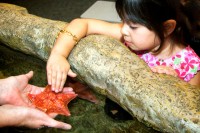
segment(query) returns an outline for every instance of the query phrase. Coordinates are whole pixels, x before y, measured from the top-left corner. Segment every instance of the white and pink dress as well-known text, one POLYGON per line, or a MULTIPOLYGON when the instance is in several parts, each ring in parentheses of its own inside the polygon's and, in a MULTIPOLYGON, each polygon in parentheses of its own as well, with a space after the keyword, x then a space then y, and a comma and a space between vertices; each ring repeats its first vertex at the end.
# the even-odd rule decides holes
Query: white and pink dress
POLYGON ((139 54, 137 55, 147 63, 149 67, 160 66, 166 66, 174 68, 180 78, 188 82, 189 81, 193 78, 196 73, 200 70, 200 59, 199 57, 190 46, 188 46, 182 50, 175 55, 167 59, 162 60, 160 59, 159 59, 150 53, 139 54))

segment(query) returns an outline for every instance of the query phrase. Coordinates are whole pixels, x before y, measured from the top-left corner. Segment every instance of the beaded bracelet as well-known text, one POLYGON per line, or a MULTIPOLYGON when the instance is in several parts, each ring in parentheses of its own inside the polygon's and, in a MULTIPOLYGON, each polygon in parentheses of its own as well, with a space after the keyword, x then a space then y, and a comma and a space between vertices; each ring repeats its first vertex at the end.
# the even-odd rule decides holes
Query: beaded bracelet
POLYGON ((78 37, 77 39, 76 35, 72 34, 70 31, 64 30, 60 30, 57 36, 57 39, 61 33, 65 33, 70 36, 72 36, 74 41, 75 41, 76 45, 78 42, 78 37))

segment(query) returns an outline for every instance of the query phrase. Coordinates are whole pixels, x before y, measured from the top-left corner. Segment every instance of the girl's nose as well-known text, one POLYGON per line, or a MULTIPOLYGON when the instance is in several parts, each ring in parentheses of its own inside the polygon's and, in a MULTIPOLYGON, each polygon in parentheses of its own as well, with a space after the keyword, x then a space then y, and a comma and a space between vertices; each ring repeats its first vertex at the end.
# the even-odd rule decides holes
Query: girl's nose
POLYGON ((128 27, 129 27, 125 22, 122 27, 121 32, 124 36, 127 36, 128 34, 128 27))

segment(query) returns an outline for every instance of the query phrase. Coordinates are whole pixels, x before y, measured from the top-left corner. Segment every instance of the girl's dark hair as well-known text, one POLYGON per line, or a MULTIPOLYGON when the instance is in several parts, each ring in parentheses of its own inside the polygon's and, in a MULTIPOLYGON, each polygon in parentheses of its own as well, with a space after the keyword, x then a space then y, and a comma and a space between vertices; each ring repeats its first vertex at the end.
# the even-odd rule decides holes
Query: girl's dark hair
POLYGON ((185 19, 187 28, 189 29, 189 35, 186 34, 185 37, 187 43, 190 44, 191 44, 191 46, 200 57, 200 0, 181 0, 182 6, 182 8, 181 8, 183 12, 186 16, 185 19))
MULTIPOLYGON (((191 34, 190 30, 191 31, 188 27, 188 23, 186 22, 186 18, 191 14, 187 11, 184 12, 185 6, 180 0, 116 0, 116 9, 120 17, 123 21, 128 23, 131 22, 138 23, 143 25, 149 29, 155 32, 159 37, 161 41, 161 43, 160 48, 155 52, 160 52, 159 50, 161 49, 164 39, 164 30, 163 23, 167 20, 171 19, 175 20, 177 24, 175 29, 171 36, 173 40, 174 41, 178 43, 185 44, 186 46, 186 41, 185 37, 191 34), (189 14, 185 13, 188 12, 189 14)), ((191 0, 193 1, 197 1, 198 4, 199 0, 191 0)))

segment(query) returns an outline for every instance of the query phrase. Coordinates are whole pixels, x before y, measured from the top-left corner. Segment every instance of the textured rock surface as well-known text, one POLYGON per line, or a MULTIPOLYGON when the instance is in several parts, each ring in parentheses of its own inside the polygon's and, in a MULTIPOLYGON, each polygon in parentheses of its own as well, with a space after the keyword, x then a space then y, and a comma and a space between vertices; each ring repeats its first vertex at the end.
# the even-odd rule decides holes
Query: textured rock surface
MULTIPOLYGON (((153 74, 143 61, 141 60, 127 49, 123 44, 111 38, 104 36, 97 35, 93 36, 89 36, 79 42, 70 55, 69 60, 72 66, 73 70, 77 72, 79 79, 85 82, 96 91, 107 96, 118 103, 140 121, 157 129, 164 132, 200 132, 200 117, 199 113, 200 105, 199 107, 200 99, 200 88, 194 87, 182 81, 172 77, 160 74, 153 74)), ((15 49, 16 49, 28 54, 34 55, 44 60, 48 58, 49 51, 53 45, 58 30, 63 27, 65 23, 45 19, 32 15, 27 14, 26 10, 22 8, 16 9, 12 7, 8 8, 11 5, 0 4, 0 41, 15 49)))
MULTIPOLYGON (((106 97, 97 93, 94 94, 98 97, 99 102, 98 104, 94 104, 85 100, 77 98, 69 103, 69 108, 71 113, 70 117, 61 116, 56 117, 57 120, 69 123, 71 124, 73 128, 71 130, 67 131, 59 129, 51 128, 46 128, 38 130, 32 129, 23 129, 14 127, 10 127, 0 128, 0 133, 158 133, 158 132, 149 127, 145 126, 143 123, 139 122, 134 118, 131 120, 121 120, 113 119, 106 114, 104 109, 106 97)), ((9 48, 4 45, 0 45, 0 54, 1 52, 0 61, 0 78, 4 78, 10 76, 16 75, 28 72, 28 71, 33 70, 34 72, 34 76, 29 83, 39 86, 46 86, 47 82, 46 77, 46 72, 45 65, 46 67, 46 62, 39 59, 33 56, 28 56, 28 55, 18 51, 9 48)))
POLYGON ((97 36, 90 36, 84 39, 75 47, 70 56, 69 60, 72 66, 81 79, 94 89, 102 94, 104 94, 121 105, 125 109, 128 111, 139 120, 161 131, 166 132, 200 132, 200 116, 199 112, 200 106, 200 88, 192 86, 185 82, 173 77, 161 74, 156 74, 152 73, 145 63, 132 53, 122 44, 114 39, 103 36, 95 35, 97 36))
POLYGON ((24 53, 34 55, 42 59, 47 60, 48 57, 51 49, 53 45, 58 32, 61 29, 66 25, 66 22, 57 21, 43 18, 34 15, 28 14, 28 12, 25 8, 9 4, 4 3, 0 3, 0 41, 12 48, 24 52, 24 53))

